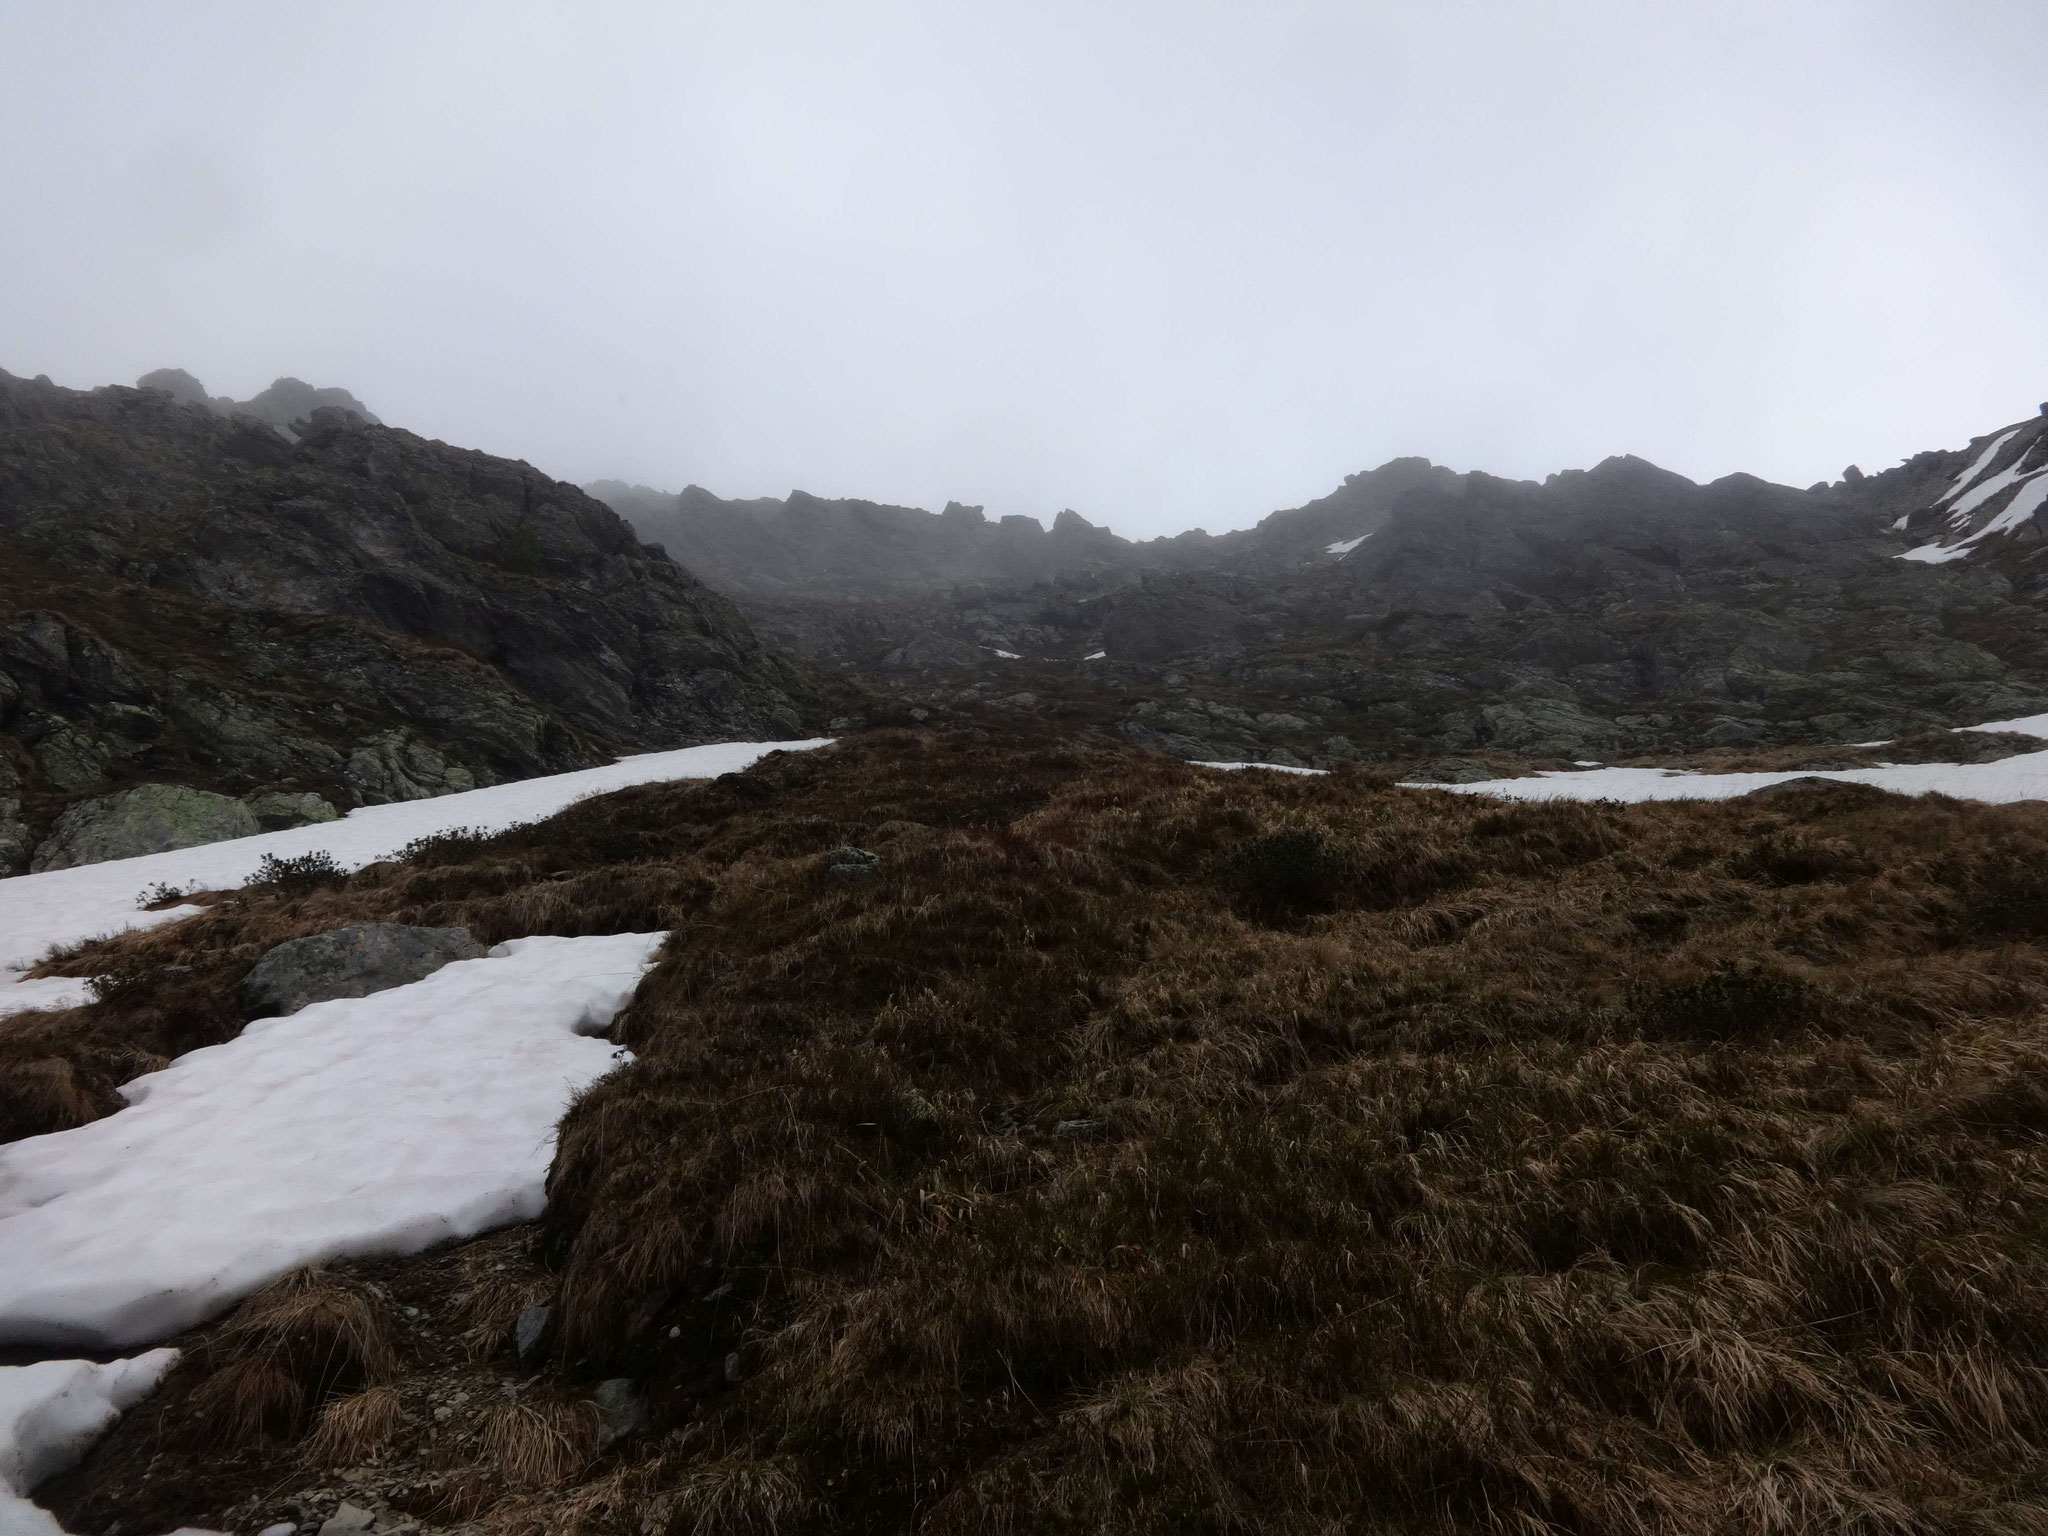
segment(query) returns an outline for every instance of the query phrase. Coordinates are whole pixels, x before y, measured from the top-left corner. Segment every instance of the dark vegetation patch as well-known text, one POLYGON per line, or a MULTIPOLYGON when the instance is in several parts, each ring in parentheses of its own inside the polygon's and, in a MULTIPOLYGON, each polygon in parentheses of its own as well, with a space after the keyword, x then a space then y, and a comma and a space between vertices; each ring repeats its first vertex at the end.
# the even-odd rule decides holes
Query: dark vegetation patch
MULTIPOLYGON (((310 1403, 399 1394, 354 1405, 327 1438, 472 1490, 424 1519, 539 1531, 1807 1532, 2035 1532, 2048 1483, 2048 982, 2027 871, 2048 868, 2048 811, 1826 789, 1723 803, 1512 805, 1368 779, 1216 772, 1117 747, 887 731, 709 783, 631 789, 428 861, 382 864, 303 897, 250 890, 185 923, 72 957, 78 971, 191 967, 160 992, 203 1014, 270 942, 350 921, 465 923, 479 939, 669 927, 676 935, 614 1032, 635 1058, 584 1094, 565 1119, 534 1267, 478 1305, 478 1347, 505 1366, 509 1320, 535 1297, 554 1305, 545 1408, 425 1452, 403 1427, 420 1367, 301 1389, 301 1408, 264 1421, 272 1456, 315 1443, 310 1403), (653 1417, 647 1436, 591 1460, 574 1404, 595 1380, 642 1382, 653 1417), (562 1486, 510 1491, 513 1445, 562 1486), (877 855, 865 878, 832 875, 841 848, 877 855)), ((36 1058, 70 1066, 105 1050, 163 1051, 170 1022, 155 991, 49 1017, 36 1058)), ((198 1457, 178 1521, 254 1529, 253 1493, 198 1457)), ((98 1489, 85 1532, 144 1511, 94 1459, 69 1486, 98 1489)), ((101 1454, 143 1457, 172 1424, 139 1416, 101 1454)))

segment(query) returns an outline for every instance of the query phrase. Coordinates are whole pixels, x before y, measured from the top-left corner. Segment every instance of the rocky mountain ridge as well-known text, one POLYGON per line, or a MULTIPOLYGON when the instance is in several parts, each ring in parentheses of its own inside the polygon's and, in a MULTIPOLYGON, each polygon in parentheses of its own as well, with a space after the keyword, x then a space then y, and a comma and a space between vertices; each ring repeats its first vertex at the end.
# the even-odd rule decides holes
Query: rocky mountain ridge
MULTIPOLYGON (((1101 529, 1042 533, 1038 548, 1078 548, 1086 533, 1122 563, 1001 582, 930 581, 922 592, 821 591, 811 566, 772 570, 735 596, 763 632, 824 663, 869 675, 924 708, 969 697, 1086 692, 1133 738, 1183 755, 1304 761, 1501 751, 1572 760, 1762 745, 1869 740, 2036 712, 2048 701, 2048 598, 2036 515, 2048 499, 2047 416, 1980 436, 1963 449, 1923 452, 1892 469, 1797 490, 1738 474, 1702 486, 1629 456, 1529 483, 1402 460, 1350 478, 1337 493, 1222 540, 1111 544, 1101 529), (1022 684, 1013 670, 1027 662, 1054 666, 1022 684)), ((813 525, 850 529, 859 504, 817 502, 802 511, 813 525)), ((709 510, 701 526, 730 524, 740 503, 709 510)), ((790 504, 768 504, 763 519, 786 529, 790 504)))
POLYGON ((600 762, 615 754, 717 739, 792 737, 819 713, 816 689, 803 671, 763 644, 730 605, 595 500, 522 464, 429 441, 327 404, 293 420, 294 441, 266 420, 156 388, 73 391, 0 373, 0 753, 0 869, 18 868, 67 807, 154 781, 240 796, 312 794, 336 806, 409 798, 600 762))
POLYGON ((940 513, 855 499, 826 499, 795 490, 783 499, 724 500, 695 485, 673 495, 616 481, 598 481, 584 488, 625 516, 640 533, 731 596, 884 599, 952 590, 1054 582, 1071 587, 1113 586, 1142 572, 1184 570, 1277 571, 1333 553, 1329 546, 1382 526, 1399 494, 1453 473, 1420 459, 1398 459, 1370 473, 1351 476, 1333 493, 1301 507, 1273 512, 1253 528, 1214 536, 1200 529, 1146 541, 1130 541, 1068 509, 1057 514, 1049 528, 1032 516, 1012 515, 990 520, 982 507, 950 502, 940 513))

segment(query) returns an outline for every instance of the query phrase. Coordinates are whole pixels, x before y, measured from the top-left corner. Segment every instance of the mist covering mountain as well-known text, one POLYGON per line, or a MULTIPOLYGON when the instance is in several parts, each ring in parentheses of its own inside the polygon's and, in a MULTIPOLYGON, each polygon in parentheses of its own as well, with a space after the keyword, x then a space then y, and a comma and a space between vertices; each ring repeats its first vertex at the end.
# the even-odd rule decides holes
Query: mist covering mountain
POLYGON ((351 412, 372 425, 383 424, 347 390, 336 387, 316 388, 292 377, 282 377, 247 401, 236 401, 228 396, 209 396, 200 381, 184 369, 168 368, 153 371, 138 378, 136 388, 166 391, 178 399, 200 403, 220 416, 250 416, 275 428, 289 440, 296 440, 295 424, 305 421, 318 408, 331 406, 351 412))

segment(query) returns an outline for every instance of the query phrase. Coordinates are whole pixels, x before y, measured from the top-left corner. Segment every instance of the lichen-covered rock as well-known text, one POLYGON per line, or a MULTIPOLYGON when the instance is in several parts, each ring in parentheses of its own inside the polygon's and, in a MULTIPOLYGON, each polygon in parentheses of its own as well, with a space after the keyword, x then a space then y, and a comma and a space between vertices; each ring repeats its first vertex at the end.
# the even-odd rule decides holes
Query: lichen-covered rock
POLYGON ((244 798, 264 831, 280 830, 338 820, 340 813, 333 804, 314 792, 273 791, 244 798))
POLYGON ((248 805, 231 797, 178 785, 146 784, 135 789, 74 804, 59 818, 52 833, 36 850, 31 870, 39 872, 159 852, 256 834, 262 827, 248 805))
POLYGON ((251 1018, 293 1013, 315 1002, 362 996, 422 979, 452 961, 480 957, 487 951, 463 928, 373 923, 354 925, 285 942, 268 951, 240 983, 240 999, 245 1013, 251 1018))

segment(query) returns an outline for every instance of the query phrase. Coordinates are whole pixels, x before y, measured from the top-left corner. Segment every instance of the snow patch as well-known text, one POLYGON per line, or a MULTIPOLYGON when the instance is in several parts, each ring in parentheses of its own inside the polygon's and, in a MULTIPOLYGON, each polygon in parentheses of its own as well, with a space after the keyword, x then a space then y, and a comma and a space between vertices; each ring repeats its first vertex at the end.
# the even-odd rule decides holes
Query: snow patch
POLYGON ((184 890, 233 889, 253 875, 266 853, 283 859, 323 850, 345 869, 358 868, 393 854, 415 838, 466 826, 491 831, 545 818, 588 796, 643 783, 714 776, 742 769, 771 752, 807 750, 828 744, 829 738, 769 743, 722 743, 628 757, 610 765, 427 799, 361 808, 338 821, 39 874, 0 879, 0 974, 32 968, 49 948, 189 916, 197 907, 147 913, 135 910, 137 894, 162 882, 184 890))
POLYGON ((1088 661, 1106 659, 1107 652, 1102 649, 1084 656, 1083 660, 1088 661))
POLYGON ((1236 770, 1255 769, 1303 775, 1324 775, 1329 770, 1264 762, 1200 761, 1194 761, 1193 766, 1224 770, 1236 770))
POLYGON ((2016 427, 2006 432, 1990 444, 1969 467, 1960 474, 1949 489, 1937 502, 1945 501, 1959 494, 1972 483, 2018 433, 2020 429, 2016 427))
POLYGON ((68 977, 21 979, 18 972, 0 972, 0 1017, 26 1011, 69 1008, 79 1006, 90 1000, 87 978, 68 977))
POLYGON ((1958 731, 1987 732, 2007 732, 2048 738, 2048 713, 1954 728, 1958 731))
POLYGON ((1332 555, 1340 557, 1347 555, 1372 535, 1368 532, 1357 536, 1349 540, 1331 543, 1326 548, 1326 553, 1332 555))
POLYGON ((1405 787, 1428 788, 1522 800, 1714 800, 1731 798, 1791 780, 1811 778, 1863 784, 1906 795, 1938 794, 1990 803, 2048 799, 2048 750, 1981 764, 1888 764, 1859 769, 1719 773, 1709 774, 1686 770, 1611 767, 1586 771, 1552 770, 1530 777, 1450 785, 1412 784, 1405 787))
POLYGON ((2005 469, 1979 483, 1956 502, 1951 512, 1951 522, 1963 519, 2004 490, 2039 471, 2028 472, 2022 468, 2028 455, 2024 455, 2005 469))
POLYGON ((1022 659, 1021 654, 994 647, 988 647, 998 659, 1022 659))
POLYGON ((1929 544, 1898 554, 1895 558, 1931 564, 1940 564, 1962 557, 1970 551, 1966 543, 1951 547, 1934 544, 1929 544))
POLYGON ((2026 479, 2008 505, 1965 543, 1973 543, 1993 533, 2013 531, 2033 518, 2048 498, 2048 471, 2039 471, 2026 479))
POLYGON ((73 1466, 120 1414, 153 1390, 179 1355, 175 1349, 157 1349, 141 1356, 100 1364, 83 1360, 50 1360, 24 1366, 0 1367, 0 1536, 61 1536, 61 1528, 52 1517, 29 1502, 27 1495, 44 1480, 73 1466))
POLYGON ((424 980, 364 997, 316 1003, 290 1016, 253 1022, 234 1041, 193 1051, 121 1089, 130 1106, 92 1124, 0 1146, 0 1343, 114 1349, 169 1336, 219 1312, 294 1267, 349 1254, 402 1254, 541 1214, 557 1124, 572 1096, 611 1068, 616 1052, 600 1035, 634 991, 666 935, 646 933, 579 938, 533 937, 498 945, 486 958, 452 963, 424 980))

